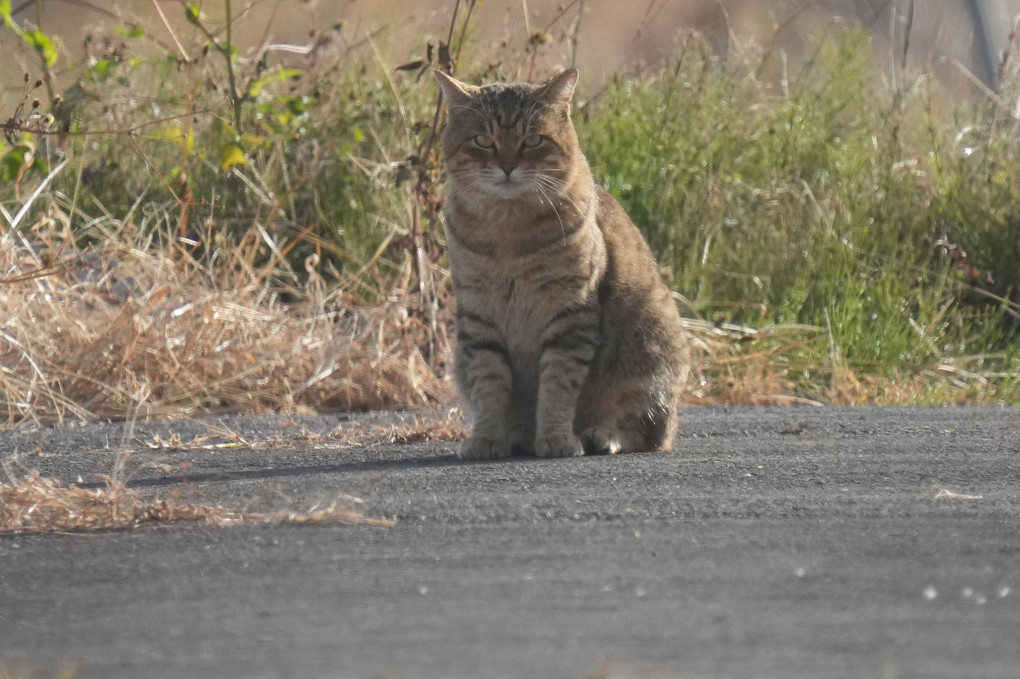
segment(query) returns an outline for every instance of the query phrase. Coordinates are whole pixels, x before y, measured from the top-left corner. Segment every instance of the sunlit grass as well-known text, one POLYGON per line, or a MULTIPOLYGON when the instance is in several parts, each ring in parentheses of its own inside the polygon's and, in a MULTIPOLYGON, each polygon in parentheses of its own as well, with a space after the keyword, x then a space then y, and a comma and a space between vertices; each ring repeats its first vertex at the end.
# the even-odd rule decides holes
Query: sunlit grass
POLYGON ((921 79, 905 91, 889 92, 873 65, 867 35, 851 31, 822 39, 816 55, 795 74, 787 94, 737 68, 716 64, 695 38, 684 46, 670 69, 614 84, 580 119, 595 173, 626 206, 666 262, 672 264, 675 285, 689 300, 692 313, 713 322, 811 326, 817 330, 782 354, 797 392, 816 395, 821 401, 931 402, 963 400, 1017 400, 1019 354, 1017 346, 1020 237, 1016 169, 1003 159, 1011 128, 999 129, 994 118, 961 104, 957 113, 975 116, 968 134, 937 120, 928 91, 936 85, 921 79), (852 390, 832 386, 842 379, 854 383, 852 390))

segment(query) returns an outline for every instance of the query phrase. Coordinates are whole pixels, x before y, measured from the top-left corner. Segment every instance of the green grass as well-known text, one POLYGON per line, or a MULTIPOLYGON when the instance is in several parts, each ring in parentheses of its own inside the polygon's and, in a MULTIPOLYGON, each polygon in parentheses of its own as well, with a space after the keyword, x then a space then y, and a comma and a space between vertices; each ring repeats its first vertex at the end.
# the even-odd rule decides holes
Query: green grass
MULTIPOLYGON (((76 83, 45 103, 42 86, 0 98, 8 141, 0 152, 0 234, 6 236, 0 297, 21 315, 1 320, 7 334, 0 350, 8 424, 82 417, 217 409, 419 406, 449 399, 443 378, 449 358, 450 298, 442 246, 440 160, 433 142, 437 91, 431 76, 395 70, 384 46, 327 28, 311 38, 325 47, 295 69, 266 59, 238 60, 220 22, 199 16, 205 32, 182 53, 164 51, 139 30, 123 29, 112 47, 97 42, 76 83), (127 304, 74 273, 93 252, 118 263, 143 292, 127 304), (166 322, 174 341, 196 344, 193 365, 163 351, 147 316, 166 322), (211 333, 176 326, 190 298, 211 300, 203 313, 220 325, 211 333), (62 344, 50 341, 63 313, 77 337, 62 344), (277 338, 296 354, 264 366, 277 338), (259 318, 296 326, 268 332, 259 318), (345 352, 322 350, 341 337, 345 352)), ((817 50, 780 83, 773 54, 756 63, 720 64, 698 37, 689 38, 663 67, 613 78, 605 89, 581 93, 574 117, 597 179, 621 200, 672 274, 699 351, 702 380, 689 399, 694 402, 1020 403, 1020 179, 1011 117, 989 101, 949 103, 927 77, 890 92, 862 31, 838 30, 816 38, 817 50)), ((525 64, 542 45, 488 52, 454 41, 460 78, 506 77, 499 64, 525 64)), ((449 34, 471 38, 470 13, 461 10, 449 34)))
POLYGON ((823 37, 814 56, 792 79, 789 96, 780 96, 769 83, 751 77, 745 69, 718 67, 692 38, 669 69, 615 84, 580 117, 583 138, 596 174, 624 204, 674 273, 676 286, 700 317, 750 324, 809 325, 824 330, 789 359, 807 363, 800 388, 823 395, 816 382, 834 361, 858 375, 898 381, 924 374, 932 377, 922 390, 903 395, 909 400, 940 402, 964 394, 1017 400, 1020 235, 1017 170, 1006 159, 1012 151, 1011 126, 1000 128, 992 114, 963 104, 952 115, 969 118, 970 132, 960 138, 961 122, 951 126, 932 109, 933 85, 925 80, 900 93, 886 90, 872 61, 868 36, 856 30, 823 37), (948 388, 946 381, 966 382, 972 373, 987 373, 988 379, 961 391, 948 388))

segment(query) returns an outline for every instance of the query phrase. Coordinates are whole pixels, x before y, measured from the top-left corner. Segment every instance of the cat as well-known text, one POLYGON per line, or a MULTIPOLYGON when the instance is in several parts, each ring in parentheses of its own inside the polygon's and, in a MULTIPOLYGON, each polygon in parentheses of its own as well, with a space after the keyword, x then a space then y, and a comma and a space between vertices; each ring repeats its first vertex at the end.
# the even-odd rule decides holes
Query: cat
POLYGON ((616 200, 594 182, 571 119, 571 105, 579 71, 571 67, 542 85, 512 84, 469 85, 436 70, 448 113, 442 144, 448 188, 445 210, 447 248, 456 302, 454 366, 456 382, 473 425, 458 454, 464 459, 492 459, 517 454, 557 457, 669 449, 677 427, 677 408, 690 368, 689 350, 679 311, 644 238, 616 200))

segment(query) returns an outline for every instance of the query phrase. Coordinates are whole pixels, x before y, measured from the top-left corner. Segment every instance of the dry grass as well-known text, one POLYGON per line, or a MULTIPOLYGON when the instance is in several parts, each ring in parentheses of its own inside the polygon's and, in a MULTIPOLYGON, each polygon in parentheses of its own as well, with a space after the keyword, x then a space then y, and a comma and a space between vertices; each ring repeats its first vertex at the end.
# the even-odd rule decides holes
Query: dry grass
MULTIPOLYGON (((198 521, 217 526, 244 524, 319 524, 326 523, 383 526, 393 525, 392 521, 367 517, 352 507, 335 505, 306 512, 283 511, 268 513, 248 512, 184 501, 185 487, 181 486, 160 499, 148 499, 129 487, 130 475, 123 475, 126 455, 120 457, 112 475, 102 475, 106 488, 95 490, 84 489, 72 484, 66 487, 56 479, 41 476, 36 470, 17 477, 8 463, 4 465, 6 481, 0 481, 0 533, 33 533, 82 532, 132 527, 151 522, 166 523, 198 521)), ((144 444, 149 448, 179 450, 204 450, 226 446, 262 447, 293 444, 295 440, 318 442, 325 440, 353 445, 405 444, 457 440, 466 434, 459 409, 453 408, 443 417, 416 417, 399 425, 384 426, 355 423, 341 427, 323 436, 304 430, 294 436, 251 442, 230 431, 219 432, 215 437, 228 439, 227 443, 212 442, 213 436, 196 437, 189 441, 182 441, 177 435, 166 438, 157 436, 144 444)), ((142 466, 163 467, 156 463, 142 466)))
POLYGON ((390 526, 392 521, 368 518, 350 507, 332 506, 307 512, 284 511, 269 513, 245 512, 183 501, 183 489, 177 489, 161 499, 146 499, 123 483, 105 476, 106 488, 92 491, 72 485, 64 486, 54 479, 40 476, 36 471, 19 478, 8 474, 7 482, 0 482, 0 533, 23 533, 79 532, 134 527, 149 522, 169 523, 197 521, 216 526, 228 526, 240 524, 309 524, 332 523, 390 526))
MULTIPOLYGON (((213 269, 188 252, 176 247, 142 247, 81 251, 67 247, 51 232, 33 248, 8 236, 0 238, 0 308, 8 311, 0 321, 0 426, 43 425, 78 419, 178 416, 220 411, 287 412, 397 408, 427 409, 454 403, 454 392, 444 376, 452 332, 448 298, 443 299, 433 325, 414 294, 410 261, 383 282, 392 292, 384 303, 376 307, 357 306, 341 287, 327 290, 310 263, 311 278, 299 288, 238 257, 213 269)), ((930 391, 933 381, 943 378, 952 392, 974 401, 979 373, 968 373, 963 365, 940 364, 924 375, 893 379, 862 375, 831 357, 791 363, 826 332, 814 326, 768 326, 757 329, 686 319, 700 378, 688 398, 688 404, 718 404, 908 402, 930 391)))
POLYGON ((684 324, 690 338, 695 365, 695 382, 686 401, 688 405, 755 405, 800 403, 819 404, 816 400, 799 393, 798 386, 790 377, 791 367, 787 354, 806 344, 820 330, 812 326, 769 326, 758 329, 731 324, 714 324, 698 319, 684 319, 684 324))
MULTIPOLYGON (((434 329, 414 294, 410 261, 384 282, 392 292, 380 307, 357 306, 340 287, 327 291, 310 263, 311 278, 298 290, 239 258, 213 269, 185 251, 175 247, 80 251, 66 247, 51 233, 44 248, 27 246, 10 237, 0 237, 0 308, 7 310, 0 324, 0 426, 45 425, 75 419, 181 416, 215 411, 286 412, 396 408, 426 409, 454 403, 455 395, 444 375, 452 335, 449 314, 438 312, 434 329)), ((934 374, 896 381, 857 376, 850 367, 828 360, 796 366, 789 359, 814 343, 825 330, 812 326, 771 326, 755 329, 686 319, 701 377, 689 396, 688 404, 859 403, 885 400, 903 402, 930 389, 934 374)), ((956 390, 964 394, 972 382, 963 369, 944 364, 938 369, 957 380, 956 390)), ((420 440, 429 434, 418 431, 404 440, 420 440)), ((463 432, 443 424, 454 437, 463 432)))
POLYGON ((469 435, 459 408, 451 408, 443 418, 427 417, 416 417, 399 425, 387 427, 361 427, 353 426, 334 433, 334 437, 346 442, 363 445, 367 443, 414 444, 441 441, 458 441, 469 435))
MULTIPOLYGON (((446 388, 424 353, 443 354, 409 290, 410 263, 391 274, 385 282, 391 294, 383 304, 373 307, 355 306, 343 288, 326 289, 311 257, 305 282, 240 251, 199 254, 173 238, 161 247, 151 234, 133 245, 82 251, 66 244, 58 222, 68 218, 51 207, 50 216, 29 242, 15 233, 0 234, 0 325, 0 400, 4 425, 60 423, 67 419, 122 418, 228 411, 358 410, 371 408, 426 407, 446 399, 446 388)), ((132 226, 118 224, 118 240, 132 226)))
POLYGON ((1000 405, 1003 399, 993 386, 1015 379, 1011 374, 983 369, 980 363, 999 356, 980 356, 941 360, 919 370, 881 371, 870 365, 857 366, 849 364, 823 328, 810 325, 770 325, 754 328, 729 323, 715 324, 699 319, 684 318, 684 323, 691 340, 696 378, 685 401, 686 405, 866 405, 963 403, 981 405, 1000 405))

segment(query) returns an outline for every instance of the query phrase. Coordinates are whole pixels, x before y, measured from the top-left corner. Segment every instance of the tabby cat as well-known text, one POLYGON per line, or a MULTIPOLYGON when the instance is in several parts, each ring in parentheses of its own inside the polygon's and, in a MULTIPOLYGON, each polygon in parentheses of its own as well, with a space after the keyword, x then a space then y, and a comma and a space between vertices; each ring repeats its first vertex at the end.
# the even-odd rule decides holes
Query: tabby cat
POLYGON ((677 419, 676 408, 689 371, 689 355, 680 315, 646 242, 616 200, 595 184, 569 115, 578 72, 570 68, 542 85, 498 83, 476 88, 437 71, 450 119, 442 137, 449 191, 446 206, 446 232, 456 303, 455 379, 474 423, 460 450, 461 458, 486 459, 518 454, 555 457, 664 449, 672 445, 677 419))

